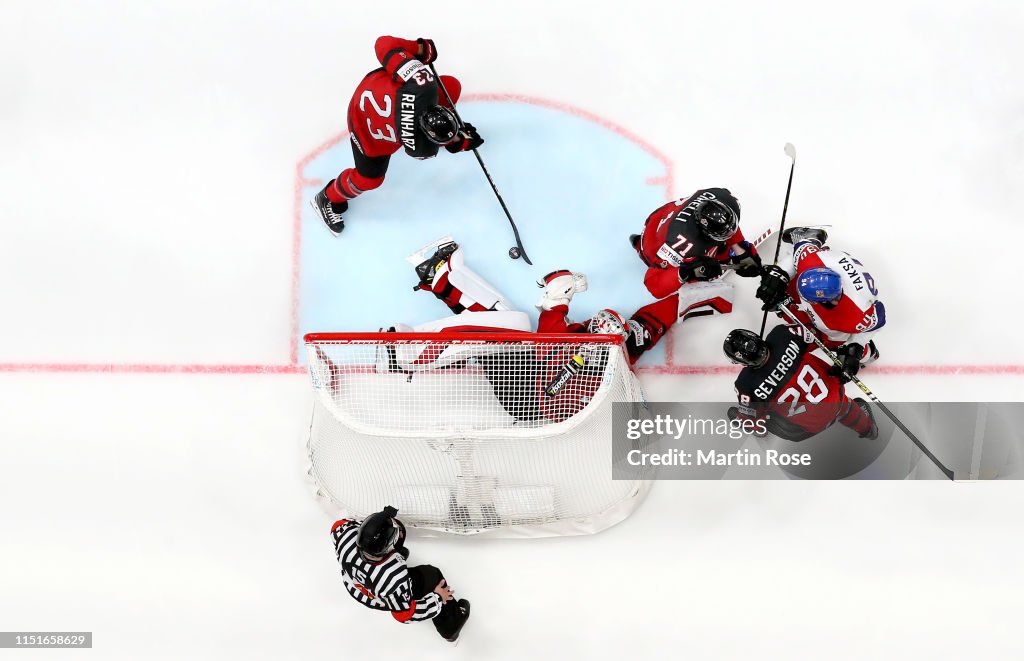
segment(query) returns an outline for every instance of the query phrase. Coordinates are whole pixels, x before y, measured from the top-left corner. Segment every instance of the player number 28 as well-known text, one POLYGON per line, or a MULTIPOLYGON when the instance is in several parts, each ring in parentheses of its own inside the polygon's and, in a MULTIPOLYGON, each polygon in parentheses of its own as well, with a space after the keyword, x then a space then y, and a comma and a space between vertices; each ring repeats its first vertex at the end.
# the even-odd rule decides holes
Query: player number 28
MULTIPOLYGON (((379 116, 386 119, 390 117, 392 112, 392 99, 388 96, 383 96, 384 107, 382 108, 369 90, 364 90, 360 97, 359 106, 361 111, 366 112, 365 104, 367 100, 379 116)), ((387 131, 387 135, 382 131, 373 129, 371 118, 367 117, 366 122, 370 135, 376 139, 393 142, 397 142, 396 133, 394 127, 389 124, 385 124, 384 127, 387 131)))
POLYGON ((801 388, 789 387, 779 398, 779 402, 792 402, 787 416, 791 417, 806 412, 806 406, 798 405, 802 394, 807 402, 814 403, 822 401, 828 394, 828 387, 811 365, 804 365, 795 382, 801 388))

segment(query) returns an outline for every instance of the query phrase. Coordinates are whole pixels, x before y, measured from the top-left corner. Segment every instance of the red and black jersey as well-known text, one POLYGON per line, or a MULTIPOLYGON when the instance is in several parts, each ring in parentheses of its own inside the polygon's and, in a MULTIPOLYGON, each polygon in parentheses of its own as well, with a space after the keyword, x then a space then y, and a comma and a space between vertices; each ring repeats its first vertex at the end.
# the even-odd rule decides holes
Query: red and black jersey
POLYGON ((423 110, 439 104, 439 88, 432 71, 416 57, 420 48, 419 42, 386 36, 377 39, 375 46, 376 55, 382 66, 368 73, 357 86, 348 108, 348 125, 353 140, 361 152, 368 157, 389 156, 403 146, 409 155, 418 158, 429 158, 437 154, 439 146, 431 142, 417 125, 416 118, 423 110))
POLYGON ((813 354, 814 345, 804 339, 802 331, 785 326, 777 326, 765 338, 771 354, 766 365, 760 368, 744 367, 735 382, 741 417, 752 419, 765 419, 769 431, 782 438, 793 441, 800 441, 823 431, 837 421, 861 434, 870 429, 871 419, 846 395, 844 384, 838 377, 829 374, 830 365, 813 354))
POLYGON ((739 229, 728 241, 717 242, 706 237, 691 217, 692 209, 704 199, 721 199, 738 209, 738 204, 728 190, 719 188, 700 189, 690 196, 668 203, 651 213, 646 220, 643 232, 636 247, 639 256, 648 267, 644 282, 651 294, 658 298, 663 298, 678 290, 683 283, 679 276, 679 266, 702 256, 711 257, 722 262, 728 261, 732 250, 737 246, 753 251, 739 229))

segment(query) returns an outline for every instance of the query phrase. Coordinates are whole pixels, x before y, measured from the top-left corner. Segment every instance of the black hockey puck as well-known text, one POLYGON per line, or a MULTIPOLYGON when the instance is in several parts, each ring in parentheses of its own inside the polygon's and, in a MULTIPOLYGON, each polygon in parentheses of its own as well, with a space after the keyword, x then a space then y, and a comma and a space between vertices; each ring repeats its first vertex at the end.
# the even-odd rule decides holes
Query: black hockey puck
POLYGON ((521 252, 518 247, 511 247, 508 252, 510 258, 515 259, 513 260, 521 258, 521 252))

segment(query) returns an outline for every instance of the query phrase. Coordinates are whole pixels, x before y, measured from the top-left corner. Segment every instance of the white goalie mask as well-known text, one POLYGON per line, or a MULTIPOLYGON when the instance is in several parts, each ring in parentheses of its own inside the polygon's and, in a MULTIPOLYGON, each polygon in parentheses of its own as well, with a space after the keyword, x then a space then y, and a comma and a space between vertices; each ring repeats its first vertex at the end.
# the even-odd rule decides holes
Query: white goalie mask
POLYGON ((618 312, 608 309, 603 309, 593 316, 589 323, 589 332, 593 334, 603 334, 618 335, 625 337, 628 335, 627 322, 618 312))

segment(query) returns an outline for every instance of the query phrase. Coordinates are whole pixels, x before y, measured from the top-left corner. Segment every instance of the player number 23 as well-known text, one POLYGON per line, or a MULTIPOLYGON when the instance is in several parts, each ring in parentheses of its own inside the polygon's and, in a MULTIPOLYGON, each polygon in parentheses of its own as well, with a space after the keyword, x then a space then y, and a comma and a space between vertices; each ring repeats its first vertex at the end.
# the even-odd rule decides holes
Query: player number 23
MULTIPOLYGON (((390 97, 385 95, 383 98, 384 104, 383 109, 378 103, 369 90, 364 90, 360 96, 359 107, 361 111, 366 112, 365 104, 367 100, 379 116, 386 119, 390 117, 392 112, 392 101, 390 97)), ((369 133, 375 139, 393 142, 397 142, 396 133, 394 127, 389 124, 384 124, 387 134, 383 131, 373 129, 371 118, 367 117, 366 121, 369 133)))
POLYGON ((807 402, 814 403, 822 401, 828 394, 828 387, 811 365, 805 365, 797 377, 796 382, 800 390, 795 387, 788 388, 779 398, 779 402, 792 402, 787 415, 791 417, 806 412, 806 406, 798 405, 802 394, 807 402))

